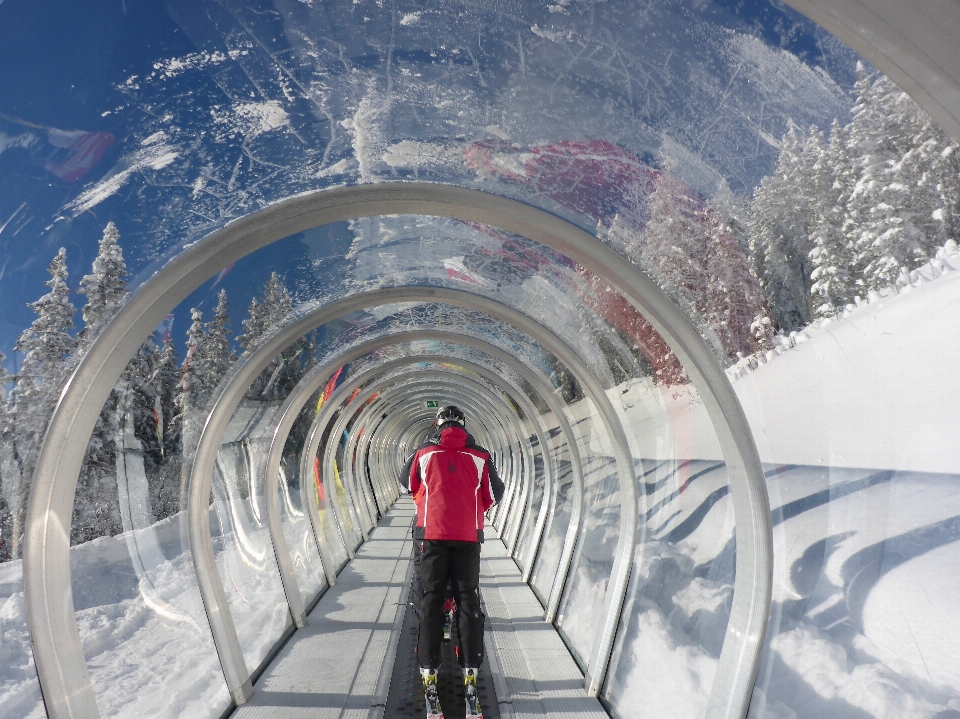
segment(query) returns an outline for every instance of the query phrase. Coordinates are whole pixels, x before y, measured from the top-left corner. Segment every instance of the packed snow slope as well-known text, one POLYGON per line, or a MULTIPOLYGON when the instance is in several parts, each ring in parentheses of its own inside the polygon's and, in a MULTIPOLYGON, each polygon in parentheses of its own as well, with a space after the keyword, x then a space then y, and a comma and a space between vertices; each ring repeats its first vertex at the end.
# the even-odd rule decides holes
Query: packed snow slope
MULTIPOLYGON (((821 325, 802 342, 739 378, 733 370, 734 387, 748 417, 763 462, 768 463, 956 473, 960 470, 960 444, 955 437, 960 413, 960 375, 956 370, 960 356, 960 272, 949 270, 935 280, 863 304, 843 318, 821 325)), ((655 428, 671 422, 677 432, 678 456, 694 459, 719 459, 722 455, 703 405, 691 387, 660 389, 642 381, 619 389, 628 422, 637 430, 638 456, 658 458, 655 428)))

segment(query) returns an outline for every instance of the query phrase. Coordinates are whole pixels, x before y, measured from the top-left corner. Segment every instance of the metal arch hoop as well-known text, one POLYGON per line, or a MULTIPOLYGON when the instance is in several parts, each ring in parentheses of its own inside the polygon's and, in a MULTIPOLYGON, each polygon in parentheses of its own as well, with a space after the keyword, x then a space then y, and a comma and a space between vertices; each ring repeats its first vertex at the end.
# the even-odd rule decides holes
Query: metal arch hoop
MULTIPOLYGON (((184 250, 141 287, 96 339, 72 375, 52 415, 38 461, 28 506, 24 548, 24 589, 28 624, 47 710, 51 717, 97 717, 98 712, 78 633, 70 588, 69 529, 76 486, 90 429, 116 381, 146 335, 174 307, 223 266, 283 237, 320 225, 374 215, 411 214, 446 217, 488 225, 526 237, 562 253, 611 285, 643 313, 678 357, 697 388, 714 425, 727 464, 735 515, 738 550, 733 604, 709 704, 709 716, 740 717, 747 712, 771 601, 772 543, 769 503, 758 454, 742 407, 713 353, 682 311, 649 277, 594 237, 558 217, 516 201, 467 188, 412 182, 356 186, 323 190, 288 199, 237 220, 184 250)), ((626 587, 625 576, 612 577, 610 592, 622 600, 626 587)), ((607 612, 604 634, 612 642, 618 612, 607 612)), ((598 692, 600 676, 591 676, 590 693, 598 692)))
MULTIPOLYGON (((492 423, 495 417, 487 411, 492 407, 497 407, 502 411, 507 409, 507 404, 503 399, 470 377, 446 371, 432 375, 430 379, 421 377, 413 380, 414 371, 403 375, 411 378, 407 386, 411 391, 410 397, 391 403, 390 413, 415 407, 410 402, 419 403, 422 399, 430 396, 431 388, 439 388, 442 393, 461 400, 466 408, 470 409, 475 423, 492 423)), ((375 416, 382 408, 372 405, 357 412, 358 421, 365 421, 368 415, 375 416)), ((397 394, 403 393, 404 388, 393 387, 383 398, 385 403, 395 399, 397 394)), ((384 381, 384 385, 388 386, 394 383, 392 378, 384 381)), ((369 433, 378 432, 377 428, 372 428, 369 433)), ((393 429, 392 423, 386 428, 393 429)))
MULTIPOLYGON (((338 405, 338 400, 343 398, 344 393, 351 392, 364 382, 373 378, 374 382, 363 389, 365 394, 379 392, 381 387, 388 386, 392 383, 397 381, 398 374, 384 375, 394 369, 403 367, 412 363, 424 361, 425 357, 421 355, 396 358, 371 368, 353 378, 338 390, 331 398, 331 403, 335 409, 338 405)), ((323 422, 324 418, 319 412, 307 436, 312 437, 316 434, 323 433, 323 422)), ((461 376, 452 370, 437 370, 431 374, 442 375, 461 376)), ((441 357, 463 364, 473 364, 452 355, 444 355, 441 357)), ((311 442, 304 444, 304 456, 308 458, 311 450, 311 442)), ((412 376, 417 373, 413 371, 407 371, 401 376, 412 376)), ((438 355, 430 355, 430 360, 435 362, 438 355)))
MULTIPOLYGON (((546 620, 552 621, 559 605, 563 585, 572 557, 580 524, 582 509, 583 484, 582 469, 577 441, 562 405, 546 381, 535 371, 520 363, 515 363, 512 367, 515 372, 532 386, 551 410, 567 442, 571 465, 573 486, 573 494, 570 520, 565 535, 556 576, 547 601, 546 620)), ((350 394, 365 381, 366 374, 351 378, 337 389, 314 420, 308 434, 301 458, 301 472, 305 472, 306 463, 316 454, 323 428, 328 422, 327 418, 335 410, 343 396, 350 394)), ((538 547, 547 522, 545 516, 542 524, 539 519, 534 545, 538 547)), ((408 362, 409 358, 400 358, 380 365, 377 369, 384 371, 395 363, 400 364, 408 362)), ((533 567, 536 558, 534 554, 530 559, 529 566, 533 567)), ((462 358, 451 357, 452 361, 463 362, 462 358)), ((430 355, 433 361, 444 355, 430 355)))
MULTIPOLYGON (((487 354, 497 353, 501 356, 504 356, 503 351, 484 341, 481 345, 475 345, 474 348, 478 349, 482 346, 487 354)), ((517 438, 517 442, 523 446, 526 452, 532 452, 532 448, 529 443, 523 436, 518 434, 517 438)), ((459 342, 460 335, 451 333, 447 333, 443 337, 446 341, 453 342, 459 342)), ((328 446, 324 459, 324 466, 329 474, 330 460, 330 450, 328 446)), ((335 426, 334 432, 337 433, 347 420, 347 418, 342 416, 335 426)), ((525 484, 529 484, 529 478, 525 478, 525 484)), ((429 332, 425 330, 422 332, 429 332)))
MULTIPOLYGON (((311 329, 356 310, 397 302, 440 302, 476 309, 509 323, 555 354, 571 371, 597 408, 614 447, 625 505, 622 510, 622 525, 613 572, 615 578, 623 577, 624 592, 633 549, 632 540, 636 533, 636 490, 626 438, 607 395, 576 354, 550 331, 524 315, 487 298, 452 289, 411 287, 365 292, 304 312, 276 331, 255 352, 234 368, 222 384, 201 433, 189 475, 188 490, 188 532, 198 583, 229 692, 235 703, 244 704, 252 694, 252 686, 223 585, 216 568, 205 501, 209 494, 214 465, 223 434, 247 387, 282 349, 311 329)), ((518 362, 510 353, 482 340, 467 335, 441 330, 420 330, 390 335, 395 344, 407 338, 453 340, 458 344, 479 349, 512 366, 518 362)), ((381 339, 360 343, 339 353, 328 368, 351 361, 370 351, 381 339)), ((286 581, 288 601, 299 601, 291 568, 286 581)), ((623 593, 608 598, 607 613, 618 612, 623 593)), ((599 645, 612 644, 616 622, 610 619, 611 633, 602 635, 599 645)), ((277 556, 282 556, 284 544, 275 549, 277 556)))
MULTIPOLYGON (((346 424, 355 419, 354 414, 349 414, 343 413, 336 422, 331 435, 338 436, 345 429, 346 424)), ((334 448, 331 443, 325 448, 322 465, 328 477, 332 465, 334 448)), ((356 434, 351 432, 351 441, 348 448, 352 456, 356 434)), ((382 403, 382 397, 373 406, 379 407, 382 403)), ((356 477, 351 478, 356 484, 356 477)), ((387 341, 386 345, 393 344, 387 341)))
MULTIPOLYGON (((546 435, 532 402, 517 388, 480 365, 473 362, 449 355, 442 355, 441 358, 445 358, 470 368, 478 374, 485 377, 489 380, 502 383, 513 391, 509 394, 524 410, 530 418, 535 433, 543 446, 547 448, 546 435)), ((550 497, 549 493, 554 481, 555 474, 552 459, 544 456, 545 464, 545 477, 547 490, 545 494, 544 504, 538 515, 536 527, 541 531, 545 513, 544 509, 550 497)), ((358 383, 371 375, 388 371, 389 367, 423 361, 423 356, 403 358, 386 363, 380 367, 374 368, 368 373, 357 378, 358 383)), ((375 391, 381 387, 396 382, 396 376, 391 376, 371 386, 368 391, 375 391)), ((438 371, 432 374, 440 375, 445 373, 456 374, 449 371, 438 371)), ((409 372, 401 376, 411 376, 419 373, 409 372)), ((430 359, 435 360, 438 355, 430 355, 430 359)), ((473 381, 468 377, 464 377, 462 381, 473 381)))
MULTIPOLYGON (((362 425, 368 415, 374 415, 382 410, 382 405, 386 403, 387 397, 381 397, 378 402, 359 409, 354 415, 346 416, 342 414, 335 427, 336 433, 351 419, 355 420, 353 426, 362 425)), ((493 421, 493 415, 486 415, 486 411, 482 409, 482 405, 477 405, 473 399, 467 401, 467 406, 471 408, 474 413, 479 414, 484 413, 488 421, 493 421)), ((348 451, 352 454, 356 448, 356 433, 352 433, 351 442, 348 446, 348 451)), ((501 399, 491 400, 491 401, 506 408, 505 404, 501 399)), ((356 474, 356 468, 352 466, 347 468, 351 474, 356 474)), ((421 389, 419 393, 427 395, 426 389, 421 389)), ((352 480, 355 484, 360 480, 354 476, 352 480)), ((327 447, 327 456, 329 457, 330 446, 327 447)), ((367 436, 366 431, 363 436, 367 436)), ((411 388, 417 385, 413 384, 411 388)))
MULTIPOLYGON (((315 418, 308 434, 308 439, 304 446, 301 456, 301 471, 306 471, 307 464, 316 455, 321 437, 332 415, 341 404, 344 393, 351 392, 360 385, 354 378, 337 388, 315 418)), ((324 482, 328 481, 329 475, 329 469, 325 467, 324 482)), ((349 546, 345 546, 348 556, 352 556, 352 550, 349 546)))

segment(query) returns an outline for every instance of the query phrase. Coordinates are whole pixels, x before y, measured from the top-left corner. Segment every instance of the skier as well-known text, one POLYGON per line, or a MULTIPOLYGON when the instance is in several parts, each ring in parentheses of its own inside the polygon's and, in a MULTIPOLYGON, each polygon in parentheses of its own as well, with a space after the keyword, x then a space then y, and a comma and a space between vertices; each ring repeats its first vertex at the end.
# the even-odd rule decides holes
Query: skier
POLYGON ((489 452, 476 444, 465 428, 465 414, 453 405, 439 408, 435 421, 439 437, 421 446, 407 461, 400 476, 418 505, 414 530, 415 560, 420 572, 415 573, 413 590, 415 609, 419 598, 420 631, 417 650, 425 694, 427 719, 443 719, 437 685, 448 582, 452 581, 453 593, 457 602, 466 704, 466 719, 482 719, 477 683, 478 671, 483 655, 483 616, 478 593, 480 548, 483 538, 483 513, 502 497, 503 487, 489 452))

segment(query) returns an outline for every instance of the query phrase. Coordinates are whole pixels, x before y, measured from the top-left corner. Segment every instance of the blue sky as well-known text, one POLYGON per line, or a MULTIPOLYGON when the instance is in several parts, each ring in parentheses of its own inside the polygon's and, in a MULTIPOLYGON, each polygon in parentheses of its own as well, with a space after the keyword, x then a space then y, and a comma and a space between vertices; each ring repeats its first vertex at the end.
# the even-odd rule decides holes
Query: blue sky
MULTIPOLYGON (((152 263, 230 220, 291 194, 335 184, 407 177, 470 184, 478 178, 446 163, 412 169, 382 161, 404 139, 453 153, 466 142, 502 133, 521 146, 564 140, 607 139, 654 165, 662 159, 706 195, 722 183, 735 192, 747 192, 770 167, 788 118, 824 126, 848 109, 856 55, 783 4, 761 0, 698 2, 617 2, 377 3, 371 0, 306 4, 291 0, 270 3, 108 0, 6 0, 0 10, 0 349, 10 355, 17 335, 34 319, 26 304, 44 293, 45 268, 60 246, 66 247, 73 288, 88 271, 105 223, 116 222, 135 286, 152 263), (374 147, 358 141, 357 123, 368 123, 374 147)), ((214 288, 212 278, 177 310, 176 336, 186 331, 189 306, 212 308, 216 290, 228 288, 238 329, 241 313, 272 270, 282 273, 301 298, 350 272, 339 260, 353 239, 349 227, 342 225, 286 241, 239 264, 214 288)))

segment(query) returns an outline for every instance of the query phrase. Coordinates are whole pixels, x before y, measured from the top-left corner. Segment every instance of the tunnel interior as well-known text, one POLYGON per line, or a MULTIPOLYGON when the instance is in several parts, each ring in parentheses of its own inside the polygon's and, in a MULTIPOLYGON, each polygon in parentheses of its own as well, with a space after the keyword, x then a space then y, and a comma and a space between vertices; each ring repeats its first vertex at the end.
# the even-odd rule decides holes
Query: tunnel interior
POLYGON ((406 2, 379 0, 0 1, 0 702, 4 719, 127 717, 408 716, 415 623, 408 605, 413 506, 399 468, 433 434, 437 408, 456 404, 506 483, 503 499, 487 512, 480 585, 487 625, 483 688, 488 717, 569 713, 602 718, 960 718, 960 374, 960 274, 960 65, 947 28, 960 29, 956 3, 708 1, 406 2))

